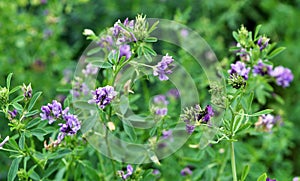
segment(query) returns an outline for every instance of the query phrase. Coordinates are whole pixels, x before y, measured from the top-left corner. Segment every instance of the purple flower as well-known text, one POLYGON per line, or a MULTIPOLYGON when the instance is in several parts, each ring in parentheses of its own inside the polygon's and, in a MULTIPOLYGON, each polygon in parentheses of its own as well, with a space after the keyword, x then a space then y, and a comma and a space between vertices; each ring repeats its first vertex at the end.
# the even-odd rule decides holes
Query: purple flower
POLYGON ((267 47, 270 39, 265 37, 261 37, 261 39, 260 37, 257 43, 260 49, 260 51, 261 51, 267 47))
POLYGON ((53 100, 52 103, 52 105, 50 105, 53 115, 57 118, 59 118, 60 115, 61 117, 62 112, 62 108, 61 103, 60 103, 55 100, 53 100))
POLYGON ((276 179, 273 179, 267 178, 266 181, 276 181, 276 179))
POLYGON ((47 0, 40 0, 41 4, 46 4, 47 2, 47 0))
POLYGON ((60 117, 62 113, 62 107, 60 103, 55 100, 53 100, 51 105, 49 102, 47 106, 42 106, 41 109, 42 113, 40 115, 41 119, 44 120, 48 120, 50 125, 51 124, 55 121, 55 119, 60 117))
POLYGON ((266 115, 261 115, 258 120, 255 124, 256 127, 261 128, 265 131, 268 132, 270 132, 273 127, 280 118, 276 117, 272 116, 274 115, 268 114, 266 115))
POLYGON ((113 38, 110 36, 108 35, 104 37, 101 37, 100 41, 97 43, 101 48, 106 48, 107 50, 111 50, 112 46, 113 46, 114 42, 113 38))
POLYGON ((179 91, 175 88, 174 89, 170 89, 167 94, 168 96, 173 97, 176 99, 177 99, 181 96, 180 95, 179 91))
POLYGON ((82 71, 82 73, 87 77, 89 75, 96 75, 98 71, 98 68, 94 66, 90 63, 88 63, 85 70, 84 68, 82 71))
POLYGON ((163 139, 167 139, 171 137, 172 135, 172 130, 167 130, 169 131, 164 130, 162 133, 162 135, 163 139))
POLYGON ((152 173, 154 175, 159 175, 160 173, 161 172, 157 169, 154 169, 152 173))
POLYGON ((184 38, 186 38, 187 37, 189 33, 187 29, 183 29, 180 31, 180 35, 184 38))
POLYGON ((24 98, 27 99, 31 98, 32 96, 32 90, 31 85, 30 83, 27 87, 25 84, 23 84, 22 89, 24 98))
MULTIPOLYGON (((117 40, 117 42, 128 42, 137 41, 133 33, 129 32, 128 31, 123 29, 119 24, 121 24, 121 22, 119 19, 114 25, 114 26, 111 30, 113 35, 117 40)), ((122 24, 129 29, 133 29, 134 27, 134 22, 133 20, 129 21, 127 17, 122 24)))
POLYGON ((79 129, 80 131, 81 125, 81 124, 78 119, 77 116, 69 113, 65 113, 65 115, 63 115, 63 119, 65 120, 65 123, 63 123, 57 124, 60 126, 60 130, 61 132, 69 135, 73 135, 76 134, 79 129))
POLYGON ((12 119, 16 117, 18 112, 15 108, 13 111, 8 111, 9 115, 10 115, 10 119, 12 119))
POLYGON ((180 174, 183 176, 191 175, 192 174, 192 170, 188 167, 186 167, 180 171, 180 174))
POLYGON ((5 136, 7 137, 0 143, 0 150, 4 145, 9 139, 9 136, 5 136))
POLYGON ((131 53, 130 46, 125 44, 123 45, 122 45, 119 47, 120 53, 119 57, 121 58, 121 57, 125 56, 127 61, 131 56, 131 53))
POLYGON ((259 60, 257 66, 256 64, 253 68, 253 74, 256 75, 262 75, 262 76, 266 75, 270 75, 272 71, 272 65, 267 65, 262 62, 262 60, 259 60))
POLYGON ((93 97, 94 98, 88 101, 89 104, 96 103, 100 109, 104 109, 114 98, 117 94, 117 93, 112 86, 106 85, 108 86, 102 87, 100 87, 94 91, 92 91, 93 97))
POLYGON ((87 85, 83 82, 82 82, 79 80, 78 80, 74 82, 73 83, 72 91, 71 89, 70 92, 73 96, 77 98, 80 97, 81 94, 86 95, 88 94, 90 90, 87 85))
POLYGON ((248 75, 250 70, 250 68, 246 68, 246 64, 240 61, 238 61, 234 64, 231 64, 231 70, 228 70, 228 73, 232 75, 233 74, 237 74, 241 76, 246 80, 248 79, 248 75))
POLYGON ((153 98, 153 102, 156 104, 168 105, 170 103, 166 100, 166 96, 164 95, 157 95, 153 98))
POLYGON ((186 124, 186 132, 187 130, 188 134, 192 134, 194 132, 195 126, 194 125, 186 124))
POLYGON ((169 102, 166 100, 166 96, 164 95, 156 95, 153 99, 153 101, 155 105, 154 110, 155 110, 155 114, 160 116, 164 116, 167 115, 167 110, 168 112, 167 106, 169 102))
POLYGON ((155 66, 153 73, 154 76, 159 76, 159 79, 162 81, 168 80, 170 78, 166 75, 172 73, 172 71, 169 67, 174 60, 172 57, 173 56, 168 56, 168 54, 164 55, 166 56, 163 56, 162 60, 155 66))
POLYGON ((123 180, 125 180, 130 176, 133 174, 133 168, 130 164, 128 165, 127 166, 127 172, 125 175, 124 171, 120 170, 119 169, 118 173, 123 180))
POLYGON ((300 179, 299 177, 294 177, 292 181, 299 181, 300 179))
POLYGON ((212 107, 209 105, 207 105, 205 109, 205 113, 202 119, 206 124, 214 114, 212 107))
POLYGON ((285 88, 286 87, 288 87, 294 78, 294 77, 290 69, 286 68, 285 68, 282 66, 277 66, 279 67, 275 67, 273 71, 271 72, 271 76, 275 78, 276 80, 276 84, 285 88))
POLYGON ((160 116, 164 116, 168 114, 167 113, 168 109, 166 108, 158 108, 155 110, 155 114, 160 116))

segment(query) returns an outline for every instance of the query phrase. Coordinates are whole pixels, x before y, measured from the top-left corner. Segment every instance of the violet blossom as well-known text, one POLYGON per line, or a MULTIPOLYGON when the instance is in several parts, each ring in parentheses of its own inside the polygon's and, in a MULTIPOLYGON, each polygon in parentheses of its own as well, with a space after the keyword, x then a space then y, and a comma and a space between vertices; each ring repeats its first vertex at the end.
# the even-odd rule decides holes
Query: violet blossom
POLYGON ((153 71, 153 75, 156 76, 158 76, 160 81, 164 81, 169 79, 169 76, 168 78, 167 74, 171 74, 172 72, 173 71, 169 68, 173 65, 170 64, 175 60, 171 57, 173 56, 168 56, 168 54, 164 55, 166 56, 163 56, 162 60, 156 65, 153 71))
POLYGON ((89 104, 96 103, 100 109, 104 109, 115 97, 117 94, 117 93, 112 86, 106 85, 108 86, 102 87, 100 87, 94 91, 92 91, 93 97, 94 98, 88 101, 89 104))
POLYGON ((238 61, 234 64, 231 64, 231 68, 232 69, 228 70, 228 73, 232 75, 235 74, 242 76, 246 81, 248 78, 248 76, 250 69, 249 67, 247 68, 245 63, 241 62, 242 61, 238 61))
POLYGON ((277 66, 277 68, 276 66, 272 72, 271 71, 271 76, 275 78, 276 80, 276 84, 285 88, 286 87, 288 87, 294 78, 294 77, 290 69, 286 68, 282 66, 277 66))

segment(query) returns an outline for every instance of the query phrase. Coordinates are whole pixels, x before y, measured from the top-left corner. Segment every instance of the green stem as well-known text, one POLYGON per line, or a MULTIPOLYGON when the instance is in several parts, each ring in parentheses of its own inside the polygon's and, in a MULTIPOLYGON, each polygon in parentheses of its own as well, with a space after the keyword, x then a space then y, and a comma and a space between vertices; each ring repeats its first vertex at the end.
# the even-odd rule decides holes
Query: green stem
POLYGON ((109 158, 111 162, 114 173, 114 175, 113 173, 115 179, 116 176, 116 170, 114 162, 112 157, 112 153, 110 147, 110 145, 108 139, 108 131, 109 133, 108 128, 106 128, 105 141, 107 146, 107 150, 108 152, 109 158))
POLYGON ((237 181, 236 164, 235 161, 234 144, 233 141, 232 143, 231 141, 231 163, 232 169, 233 181, 237 181))

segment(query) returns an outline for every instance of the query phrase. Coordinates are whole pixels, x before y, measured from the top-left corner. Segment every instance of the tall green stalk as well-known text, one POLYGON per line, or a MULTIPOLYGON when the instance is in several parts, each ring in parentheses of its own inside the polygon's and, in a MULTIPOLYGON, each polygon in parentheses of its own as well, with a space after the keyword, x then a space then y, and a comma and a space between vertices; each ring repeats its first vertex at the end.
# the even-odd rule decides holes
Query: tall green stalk
POLYGON ((234 144, 233 141, 232 143, 231 141, 231 161, 232 171, 233 181, 237 181, 236 164, 235 161, 234 144))

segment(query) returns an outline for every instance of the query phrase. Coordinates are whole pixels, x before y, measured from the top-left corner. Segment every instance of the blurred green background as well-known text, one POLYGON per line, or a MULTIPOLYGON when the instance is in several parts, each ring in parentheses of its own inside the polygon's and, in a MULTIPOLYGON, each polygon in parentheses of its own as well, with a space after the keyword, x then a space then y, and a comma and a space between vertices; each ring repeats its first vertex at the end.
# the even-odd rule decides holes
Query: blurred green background
MULTIPOLYGON (((235 44, 231 33, 243 24, 250 30, 254 30, 256 25, 263 24, 262 31, 275 42, 279 42, 279 46, 288 48, 274 60, 275 65, 282 65, 290 68, 294 74, 294 81, 288 89, 277 88, 276 92, 284 98, 285 104, 276 104, 284 118, 288 120, 293 124, 288 131, 288 143, 281 155, 283 156, 275 162, 286 162, 291 175, 300 175, 300 139, 299 135, 300 127, 299 121, 300 106, 299 102, 300 96, 300 89, 298 85, 300 73, 299 65, 300 57, 300 30, 299 26, 300 10, 300 0, 287 0, 283 1, 273 0, 243 0, 239 1, 231 0, 187 0, 183 1, 165 0, 145 0, 141 1, 125 0, 118 1, 90 0, 0 0, 0 84, 4 85, 6 76, 9 72, 14 72, 13 85, 17 85, 23 82, 27 84, 31 82, 33 89, 43 91, 43 99, 40 100, 40 104, 49 101, 59 95, 63 95, 68 93, 59 92, 57 88, 71 86, 66 84, 70 78, 80 55, 89 43, 82 34, 84 28, 89 28, 98 33, 105 28, 113 25, 116 20, 123 20, 127 17, 134 18, 136 14, 141 13, 145 14, 150 18, 163 18, 177 21, 184 24, 198 32, 208 43, 216 54, 219 60, 232 56, 228 49, 235 44)), ((7 131, 1 123, 2 136, 7 131)), ((9 163, 1 155, 1 162, 9 163)), ((271 154, 277 155, 276 147, 271 154)), ((273 104, 270 99, 268 104, 273 104)))

